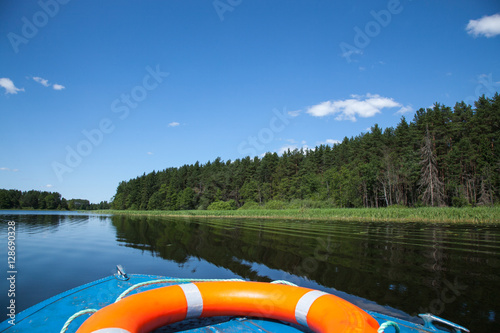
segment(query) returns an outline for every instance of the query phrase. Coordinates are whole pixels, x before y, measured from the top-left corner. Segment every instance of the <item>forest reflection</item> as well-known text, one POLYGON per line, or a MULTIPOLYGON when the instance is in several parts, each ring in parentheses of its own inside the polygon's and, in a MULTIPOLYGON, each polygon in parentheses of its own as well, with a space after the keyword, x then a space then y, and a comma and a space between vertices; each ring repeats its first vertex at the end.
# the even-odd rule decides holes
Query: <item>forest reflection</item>
POLYGON ((494 324, 499 301, 493 295, 500 296, 499 279, 499 261, 500 249, 498 228, 493 226, 428 224, 410 223, 385 223, 263 220, 251 219, 209 219, 112 216, 112 222, 117 230, 117 240, 126 246, 142 250, 165 259, 174 261, 181 265, 191 258, 197 258, 227 269, 246 279, 261 281, 270 281, 263 267, 313 281, 326 288, 331 288, 373 301, 381 305, 399 309, 411 315, 424 312, 430 312, 471 327, 480 322, 482 327, 487 323, 494 324))

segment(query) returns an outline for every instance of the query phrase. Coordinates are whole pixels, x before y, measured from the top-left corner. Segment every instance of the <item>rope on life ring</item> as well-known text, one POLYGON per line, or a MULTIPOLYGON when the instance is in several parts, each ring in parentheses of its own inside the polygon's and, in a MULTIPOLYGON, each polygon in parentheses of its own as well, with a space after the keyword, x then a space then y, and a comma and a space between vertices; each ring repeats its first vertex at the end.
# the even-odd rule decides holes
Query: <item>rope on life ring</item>
POLYGON ((339 332, 376 333, 379 325, 375 319, 358 307, 336 296, 312 289, 259 282, 201 282, 173 285, 151 290, 129 296, 96 312, 82 324, 76 333, 144 333, 163 326, 187 319, 218 316, 247 316, 274 319, 305 326, 316 332, 328 333, 339 332))

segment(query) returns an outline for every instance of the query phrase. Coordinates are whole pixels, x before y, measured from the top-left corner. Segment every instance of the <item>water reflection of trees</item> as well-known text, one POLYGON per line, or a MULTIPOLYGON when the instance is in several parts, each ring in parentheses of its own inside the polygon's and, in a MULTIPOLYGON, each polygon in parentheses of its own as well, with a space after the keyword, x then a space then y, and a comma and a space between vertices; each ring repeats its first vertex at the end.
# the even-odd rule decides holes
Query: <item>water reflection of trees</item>
MULTIPOLYGON (((1 215, 0 220, 5 222, 10 221, 16 222, 17 231, 25 232, 28 234, 33 234, 43 232, 55 233, 61 225, 73 224, 73 226, 86 224, 89 223, 89 215, 75 215, 60 213, 59 212, 54 214, 7 214, 1 215)), ((95 215, 93 218, 105 221, 110 217, 99 215, 95 215)))
POLYGON ((498 302, 492 295, 500 296, 498 269, 492 273, 487 261, 494 257, 498 258, 498 247, 495 253, 487 253, 493 244, 498 244, 498 233, 493 229, 481 234, 462 226, 456 227, 370 223, 346 224, 305 223, 236 220, 232 221, 212 219, 161 219, 153 217, 134 217, 116 216, 111 219, 117 230, 118 242, 182 264, 192 256, 228 269, 245 278, 256 280, 267 280, 252 268, 251 264, 261 264, 272 269, 280 270, 312 280, 327 288, 333 288, 414 314, 423 311, 431 311, 467 326, 496 324, 488 319, 498 311, 498 302))

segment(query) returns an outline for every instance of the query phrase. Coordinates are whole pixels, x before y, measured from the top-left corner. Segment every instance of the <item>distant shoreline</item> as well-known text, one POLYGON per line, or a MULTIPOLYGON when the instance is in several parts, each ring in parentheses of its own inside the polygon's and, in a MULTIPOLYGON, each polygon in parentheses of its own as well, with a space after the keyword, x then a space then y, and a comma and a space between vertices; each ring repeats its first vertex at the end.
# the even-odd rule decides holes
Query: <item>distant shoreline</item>
POLYGON ((385 208, 340 208, 318 209, 311 208, 299 209, 267 210, 269 209, 212 211, 206 210, 164 211, 104 210, 97 210, 91 212, 121 215, 166 216, 187 217, 228 218, 258 218, 281 219, 340 221, 393 222, 406 222, 455 223, 500 224, 500 206, 494 206, 492 207, 473 207, 458 208, 448 207, 432 207, 410 208, 393 207, 385 208))

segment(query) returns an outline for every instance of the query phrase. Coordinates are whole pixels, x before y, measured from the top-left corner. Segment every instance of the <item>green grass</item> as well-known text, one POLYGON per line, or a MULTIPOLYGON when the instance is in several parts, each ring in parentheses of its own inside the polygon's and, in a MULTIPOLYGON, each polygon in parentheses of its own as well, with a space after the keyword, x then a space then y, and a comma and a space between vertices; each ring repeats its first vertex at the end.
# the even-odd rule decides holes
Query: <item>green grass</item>
POLYGON ((395 207, 381 208, 316 208, 272 210, 268 209, 238 210, 221 210, 217 211, 211 210, 163 211, 142 211, 120 210, 111 210, 95 211, 100 213, 134 215, 169 216, 198 217, 227 217, 250 218, 270 218, 301 219, 308 220, 312 219, 325 220, 375 221, 414 222, 445 222, 492 223, 500 223, 500 206, 492 207, 466 207, 462 208, 444 207, 432 207, 410 208, 395 207))

